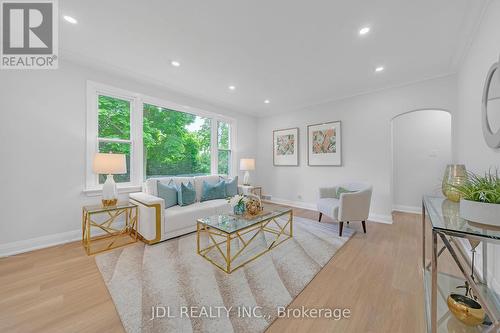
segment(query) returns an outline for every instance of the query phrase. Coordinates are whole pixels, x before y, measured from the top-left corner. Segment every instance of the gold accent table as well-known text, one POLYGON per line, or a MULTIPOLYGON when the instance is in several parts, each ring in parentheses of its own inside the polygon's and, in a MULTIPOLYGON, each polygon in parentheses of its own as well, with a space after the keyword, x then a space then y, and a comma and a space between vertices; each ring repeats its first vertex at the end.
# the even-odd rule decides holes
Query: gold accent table
POLYGON ((217 267, 227 273, 231 273, 237 269, 258 258, 283 242, 293 237, 293 216, 292 209, 286 208, 270 210, 251 218, 247 218, 242 216, 230 214, 222 214, 200 219, 197 220, 197 253, 217 267), (206 246, 202 246, 201 239, 205 235, 206 246))
POLYGON ((126 245, 137 242, 138 236, 138 206, 132 203, 126 202, 120 202, 116 204, 118 205, 105 207, 101 205, 84 206, 82 214, 82 243, 88 255, 94 254, 126 245), (106 215, 102 221, 97 221, 95 218, 96 215, 106 215), (97 229, 102 233, 94 237, 91 231, 97 229), (123 224, 118 225, 120 219, 123 224))

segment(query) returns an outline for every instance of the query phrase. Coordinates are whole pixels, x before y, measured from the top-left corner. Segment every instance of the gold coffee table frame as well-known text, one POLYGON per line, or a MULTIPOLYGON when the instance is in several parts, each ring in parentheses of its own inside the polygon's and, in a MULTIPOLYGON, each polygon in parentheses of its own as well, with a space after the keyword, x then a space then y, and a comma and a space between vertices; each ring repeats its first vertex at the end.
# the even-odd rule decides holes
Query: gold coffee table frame
POLYGON ((128 202, 123 202, 113 206, 105 207, 101 205, 89 206, 84 206, 82 214, 82 243, 87 254, 91 255, 137 242, 138 236, 138 206, 128 202), (103 222, 96 222, 93 216, 98 214, 108 214, 103 222), (125 222, 122 228, 115 228, 116 221, 123 216, 125 222), (96 236, 92 236, 92 229, 98 229, 105 232, 103 235, 96 236))
POLYGON ((219 228, 209 225, 201 220, 197 220, 197 253, 211 263, 222 270, 227 273, 231 273, 263 255, 285 241, 293 237, 293 211, 290 209, 282 212, 270 213, 268 217, 242 228, 231 232, 224 231, 219 228), (234 267, 232 264, 256 238, 259 234, 263 234, 267 233, 275 236, 274 240, 272 240, 269 246, 249 259, 234 267), (217 262, 208 256, 207 254, 214 249, 219 252, 224 260, 224 263, 217 262), (244 245, 235 253, 231 255, 231 241, 238 240, 244 245), (206 233, 209 243, 207 247, 201 249, 200 242, 200 236, 206 233), (276 220, 285 215, 289 216, 287 222, 282 225, 276 220), (254 235, 245 241, 242 236, 253 231, 256 231, 254 235), (222 238, 222 240, 216 240, 213 236, 222 238), (225 244, 225 249, 220 248, 225 244))

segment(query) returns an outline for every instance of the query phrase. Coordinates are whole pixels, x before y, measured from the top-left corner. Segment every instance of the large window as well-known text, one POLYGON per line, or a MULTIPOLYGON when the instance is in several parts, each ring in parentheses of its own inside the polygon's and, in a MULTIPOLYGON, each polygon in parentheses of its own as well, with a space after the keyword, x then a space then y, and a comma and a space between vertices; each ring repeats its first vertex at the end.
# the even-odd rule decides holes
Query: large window
MULTIPOLYGON (((130 155, 131 151, 130 120, 131 101, 109 96, 98 95, 98 152, 105 153, 118 153, 126 155, 127 167, 127 174, 113 176, 116 182, 130 182, 130 155)), ((103 184, 106 179, 106 175, 99 175, 99 184, 103 184)))
POLYGON ((144 103, 143 116, 144 167, 146 178, 164 175, 199 175, 211 173, 211 119, 202 117, 187 113, 172 110, 144 103))
POLYGON ((159 100, 88 81, 87 92, 88 103, 87 126, 87 190, 99 189, 101 184, 105 181, 106 175, 95 175, 92 171, 92 161, 95 153, 100 152, 126 154, 127 174, 113 176, 121 187, 139 187, 144 179, 157 176, 179 175, 232 174, 234 161, 232 151, 235 126, 234 120, 220 115, 159 100))

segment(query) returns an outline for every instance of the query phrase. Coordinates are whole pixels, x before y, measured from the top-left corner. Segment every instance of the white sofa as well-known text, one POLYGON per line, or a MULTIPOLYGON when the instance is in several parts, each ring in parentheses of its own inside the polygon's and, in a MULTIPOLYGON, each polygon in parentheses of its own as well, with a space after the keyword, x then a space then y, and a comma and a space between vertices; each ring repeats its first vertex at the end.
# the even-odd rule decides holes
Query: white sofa
POLYGON ((196 220, 200 218, 218 214, 227 213, 231 212, 231 207, 226 199, 220 199, 205 201, 201 202, 201 197, 203 181, 214 184, 220 181, 220 175, 211 175, 209 176, 183 177, 171 177, 153 178, 149 179, 144 183, 142 192, 134 193, 129 193, 129 200, 133 203, 137 204, 139 208, 139 220, 138 227, 139 233, 144 241, 149 244, 154 244, 164 240, 192 232, 196 230, 196 220), (158 197, 157 186, 158 181, 167 185, 172 179, 177 186, 178 184, 192 182, 196 191, 196 203, 185 206, 173 206, 165 209, 165 203, 163 199, 158 197))
POLYGON ((319 193, 320 198, 317 203, 317 208, 320 214, 319 217, 320 222, 323 214, 339 222, 339 236, 342 236, 343 224, 344 222, 361 221, 362 223, 364 233, 366 233, 366 221, 369 215, 372 191, 372 187, 365 184, 351 183, 330 187, 320 188, 319 193), (343 193, 337 198, 337 190, 340 186, 347 190, 352 191, 351 193, 343 193))

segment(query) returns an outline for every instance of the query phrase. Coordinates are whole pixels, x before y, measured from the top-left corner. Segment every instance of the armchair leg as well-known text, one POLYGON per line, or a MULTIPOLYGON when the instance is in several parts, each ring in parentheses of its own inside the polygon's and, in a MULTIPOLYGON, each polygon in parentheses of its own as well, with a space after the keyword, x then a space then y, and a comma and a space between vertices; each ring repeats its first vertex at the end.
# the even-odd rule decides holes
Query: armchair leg
POLYGON ((339 222, 339 237, 342 237, 343 226, 343 222, 339 222))
POLYGON ((365 221, 362 221, 362 225, 364 233, 366 234, 366 225, 365 221))
POLYGON ((323 215, 320 211, 319 216, 319 220, 317 221, 321 222, 322 216, 323 215))

